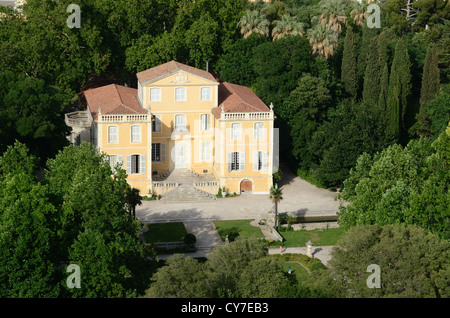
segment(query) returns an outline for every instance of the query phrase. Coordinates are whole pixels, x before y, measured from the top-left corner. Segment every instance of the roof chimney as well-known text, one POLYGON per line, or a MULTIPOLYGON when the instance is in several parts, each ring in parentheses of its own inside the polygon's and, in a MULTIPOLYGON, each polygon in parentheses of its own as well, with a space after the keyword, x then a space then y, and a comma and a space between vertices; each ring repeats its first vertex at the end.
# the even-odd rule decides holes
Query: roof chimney
POLYGON ((206 63, 206 71, 209 72, 209 60, 207 60, 206 63))

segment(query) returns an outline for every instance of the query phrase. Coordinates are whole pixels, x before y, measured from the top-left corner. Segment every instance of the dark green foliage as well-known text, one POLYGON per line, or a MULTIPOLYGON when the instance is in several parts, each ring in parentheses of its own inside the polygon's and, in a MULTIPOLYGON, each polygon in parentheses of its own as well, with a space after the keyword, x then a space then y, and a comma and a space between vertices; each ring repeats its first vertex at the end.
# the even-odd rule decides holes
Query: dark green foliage
POLYGON ((292 90, 298 85, 298 80, 301 75, 306 72, 311 72, 311 67, 314 62, 309 43, 307 39, 303 37, 293 36, 286 36, 277 41, 264 43, 255 48, 253 52, 254 56, 252 61, 256 77, 254 86, 257 94, 260 98, 268 104, 273 103, 275 112, 278 113, 278 109, 289 95, 292 90))
POLYGON ((194 234, 190 233, 187 233, 184 237, 184 242, 187 244, 191 245, 195 244, 197 240, 194 234))
POLYGON ((329 121, 325 122, 314 135, 311 142, 310 151, 316 154, 320 160, 312 175, 322 183, 329 187, 333 186, 340 187, 342 183, 348 176, 349 171, 355 164, 357 159, 362 153, 367 152, 372 154, 382 149, 388 144, 384 134, 384 123, 383 112, 379 110, 376 104, 365 102, 358 103, 350 101, 343 101, 336 109, 329 121))
POLYGON ((340 207, 338 222, 345 228, 363 224, 381 224, 403 223, 417 225, 442 237, 448 234, 448 221, 450 208, 448 203, 449 183, 449 168, 448 153, 450 138, 448 128, 447 132, 443 132, 433 144, 423 139, 410 141, 404 149, 399 145, 393 145, 372 157, 366 154, 359 157, 355 168, 351 170, 350 176, 344 183, 344 189, 339 197, 349 203, 340 207))
POLYGON ((69 128, 65 124, 61 116, 64 105, 64 99, 58 90, 46 84, 44 80, 15 74, 9 71, 0 74, 0 152, 5 152, 7 145, 13 144, 15 140, 25 143, 30 150, 32 154, 43 160, 56 154, 57 150, 68 144, 66 136, 69 132, 69 128))
POLYGON ((247 38, 243 38, 238 40, 230 47, 228 52, 221 56, 220 60, 218 62, 218 70, 221 78, 225 81, 251 87, 255 81, 256 75, 252 64, 253 50, 259 45, 267 41, 266 37, 256 34, 252 34, 247 38))
POLYGON ((312 136, 326 116, 326 110, 331 101, 330 93, 324 82, 321 78, 314 77, 309 74, 304 74, 300 79, 297 86, 286 99, 278 111, 280 115, 287 123, 290 129, 290 135, 292 139, 292 153, 295 159, 300 161, 300 167, 309 167, 312 163, 314 154, 308 148, 312 136))
POLYGON ((436 94, 439 90, 440 84, 440 73, 438 65, 439 60, 438 51, 438 45, 433 46, 428 48, 423 69, 422 84, 421 88, 420 97, 421 111, 432 100, 433 100, 436 94))
POLYGON ((325 271, 317 272, 310 280, 315 288, 322 290, 326 297, 395 298, 401 297, 416 298, 449 298, 450 290, 448 285, 449 265, 449 242, 426 232, 418 226, 396 224, 381 226, 376 225, 351 228, 341 239, 338 246, 332 252, 332 258, 328 264, 329 268, 325 271), (373 272, 367 272, 367 267, 372 264, 379 265, 381 288, 368 288, 367 281, 373 272))
POLYGON ((355 41, 352 29, 349 28, 345 37, 344 44, 344 48, 342 60, 341 75, 341 80, 346 91, 351 97, 355 98, 357 95, 357 90, 358 86, 356 74, 356 48, 355 41))
POLYGON ((362 97, 365 102, 373 103, 377 102, 379 98, 380 88, 380 74, 378 58, 379 54, 378 53, 377 42, 370 42, 368 55, 366 63, 366 67, 364 75, 364 81, 363 88, 362 97))
POLYGON ((242 238, 238 238, 236 241, 214 248, 206 262, 200 264, 197 260, 181 255, 175 255, 167 260, 167 265, 162 267, 154 274, 152 283, 146 294, 147 297, 217 298, 244 297, 248 298, 259 297, 278 297, 289 291, 285 291, 289 284, 296 285, 296 280, 290 282, 288 276, 283 269, 281 261, 265 257, 267 253, 267 246, 265 240, 242 238))
POLYGON ((148 284, 153 263, 146 259, 148 254, 139 239, 140 223, 127 212, 125 195, 126 183, 124 170, 119 170, 111 178, 112 170, 93 146, 84 143, 79 147, 67 147, 48 163, 49 171, 44 174, 42 183, 33 175, 37 160, 28 154, 28 149, 17 141, 14 146, 9 148, 0 159, 0 225, 1 231, 0 292, 3 297, 126 297, 142 294, 148 284), (69 289, 66 285, 67 276, 60 264, 67 262, 81 266, 82 288, 69 289))
POLYGON ((390 74, 387 101, 386 117, 387 119, 387 133, 392 140, 398 141, 405 127, 405 116, 408 106, 408 98, 411 92, 411 80, 410 67, 411 65, 405 43, 403 39, 399 39, 396 46, 390 74))

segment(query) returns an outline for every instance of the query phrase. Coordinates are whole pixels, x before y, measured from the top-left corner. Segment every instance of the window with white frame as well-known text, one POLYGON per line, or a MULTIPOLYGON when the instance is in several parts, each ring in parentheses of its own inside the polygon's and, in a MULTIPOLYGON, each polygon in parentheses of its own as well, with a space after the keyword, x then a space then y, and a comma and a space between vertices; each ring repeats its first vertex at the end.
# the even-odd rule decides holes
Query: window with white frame
POLYGON ((258 122, 254 124, 254 139, 256 140, 260 140, 264 139, 264 124, 260 122, 258 122))
POLYGON ((228 154, 228 172, 235 171, 244 171, 245 169, 245 152, 231 152, 229 153, 228 154))
POLYGON ((259 151, 255 151, 254 154, 253 163, 254 167, 254 171, 267 171, 268 169, 268 152, 259 151))
POLYGON ((200 144, 200 161, 203 162, 207 162, 211 161, 211 142, 209 141, 201 141, 200 144))
POLYGON ((118 143, 118 127, 116 126, 109 126, 108 129, 108 143, 118 143))
POLYGON ((152 143, 152 162, 165 162, 166 160, 166 144, 164 143, 152 143))
POLYGON ((210 127, 210 115, 208 114, 202 114, 201 116, 201 120, 200 124, 201 124, 200 130, 203 131, 208 131, 210 127))
POLYGON ((175 130, 184 130, 186 127, 186 118, 184 114, 178 114, 180 115, 175 115, 175 130))
POLYGON ((161 100, 161 89, 159 88, 150 88, 150 102, 160 102, 161 100))
POLYGON ((139 125, 132 125, 131 128, 131 142, 141 142, 141 126, 139 125))
POLYGON ((152 127, 152 132, 161 132, 161 116, 159 115, 155 115, 152 127))
POLYGON ((201 90, 201 101, 210 101, 211 99, 211 87, 202 87, 201 90))
POLYGON ((175 100, 178 101, 186 101, 186 89, 183 87, 177 87, 179 88, 175 88, 175 100))
POLYGON ((146 156, 144 155, 134 154, 136 155, 127 155, 127 174, 145 174, 146 170, 146 156))
POLYGON ((241 136, 241 124, 237 123, 235 123, 231 125, 231 140, 240 140, 241 136))

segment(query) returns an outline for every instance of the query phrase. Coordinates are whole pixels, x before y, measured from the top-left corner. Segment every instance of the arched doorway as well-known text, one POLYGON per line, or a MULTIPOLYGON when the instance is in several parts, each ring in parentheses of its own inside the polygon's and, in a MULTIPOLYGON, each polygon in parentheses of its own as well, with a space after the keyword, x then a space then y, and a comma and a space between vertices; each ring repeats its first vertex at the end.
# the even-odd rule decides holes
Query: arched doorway
POLYGON ((243 193, 251 193, 252 191, 252 181, 247 179, 245 179, 241 181, 240 186, 240 192, 243 193))

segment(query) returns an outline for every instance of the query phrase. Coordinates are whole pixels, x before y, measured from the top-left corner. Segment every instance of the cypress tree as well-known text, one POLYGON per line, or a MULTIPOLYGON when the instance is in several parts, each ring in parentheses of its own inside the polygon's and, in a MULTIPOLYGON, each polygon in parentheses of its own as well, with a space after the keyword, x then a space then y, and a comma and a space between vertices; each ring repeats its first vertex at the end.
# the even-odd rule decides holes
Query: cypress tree
POLYGON ((388 56, 387 42, 386 33, 383 31, 379 36, 377 41, 378 57, 378 66, 379 82, 379 92, 378 103, 380 110, 384 112, 386 109, 387 98, 389 81, 388 56))
POLYGON ((348 28, 347 33, 344 40, 344 46, 342 62, 341 73, 341 80, 343 84, 344 88, 352 97, 354 99, 356 98, 357 90, 356 64, 355 45, 355 41, 353 32, 351 28, 348 28))
POLYGON ((404 116, 406 111, 408 96, 410 95, 411 87, 411 80, 410 67, 411 65, 405 42, 401 39, 399 39, 396 45, 389 81, 386 112, 387 120, 387 135, 393 139, 398 141, 402 132, 404 116))
POLYGON ((378 32, 376 28, 368 28, 365 24, 363 27, 361 43, 360 48, 360 52, 358 56, 357 69, 356 73, 358 86, 358 90, 363 87, 364 76, 366 69, 369 52, 370 43, 374 41, 378 32))
POLYGON ((378 56, 377 43, 372 41, 369 47, 368 57, 366 64, 366 68, 364 76, 363 93, 362 97, 365 102, 373 103, 377 103, 379 98, 380 84, 380 76, 378 56))
POLYGON ((387 104, 387 100, 389 81, 389 74, 387 62, 384 62, 384 64, 381 75, 380 85, 380 89, 378 103, 379 107, 381 111, 386 111, 387 104))
POLYGON ((440 74, 438 64, 439 60, 438 53, 436 44, 428 48, 425 60, 423 71, 421 90, 420 103, 420 111, 422 111, 425 105, 432 100, 439 89, 440 83, 440 74))

